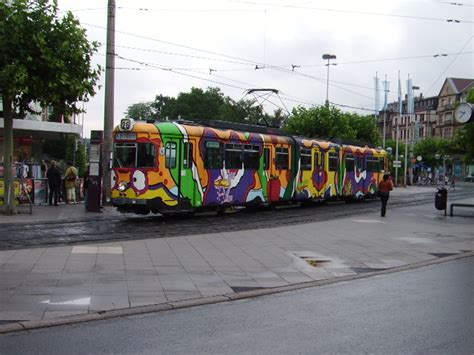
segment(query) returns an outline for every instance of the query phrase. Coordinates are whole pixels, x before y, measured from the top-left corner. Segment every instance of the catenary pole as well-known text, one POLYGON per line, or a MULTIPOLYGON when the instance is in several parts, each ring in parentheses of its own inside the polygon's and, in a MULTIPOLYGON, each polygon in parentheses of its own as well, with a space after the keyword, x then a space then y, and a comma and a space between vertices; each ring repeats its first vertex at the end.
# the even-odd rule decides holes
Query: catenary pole
MULTIPOLYGON (((399 120, 401 119, 402 111, 401 89, 400 75, 400 71, 398 71, 398 98, 399 114, 397 118, 396 119, 396 143, 395 160, 398 161, 399 159, 399 120)), ((396 168, 395 166, 395 183, 398 184, 398 164, 396 168)))
POLYGON ((104 139, 102 153, 102 169, 103 203, 107 204, 110 200, 110 191, 111 187, 110 176, 110 163, 112 152, 112 134, 114 123, 114 97, 115 53, 115 0, 108 0, 107 33, 106 58, 105 92, 104 117, 104 139))

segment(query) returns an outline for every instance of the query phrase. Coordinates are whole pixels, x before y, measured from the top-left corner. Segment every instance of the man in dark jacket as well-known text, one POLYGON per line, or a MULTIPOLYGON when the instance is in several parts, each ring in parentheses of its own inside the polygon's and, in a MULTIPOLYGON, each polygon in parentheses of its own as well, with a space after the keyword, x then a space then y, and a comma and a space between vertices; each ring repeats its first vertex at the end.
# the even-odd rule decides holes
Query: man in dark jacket
POLYGON ((61 181, 61 174, 57 166, 57 162, 53 160, 50 167, 47 171, 46 176, 48 180, 49 190, 49 203, 50 207, 53 203, 53 199, 54 201, 54 206, 57 206, 60 191, 61 181))

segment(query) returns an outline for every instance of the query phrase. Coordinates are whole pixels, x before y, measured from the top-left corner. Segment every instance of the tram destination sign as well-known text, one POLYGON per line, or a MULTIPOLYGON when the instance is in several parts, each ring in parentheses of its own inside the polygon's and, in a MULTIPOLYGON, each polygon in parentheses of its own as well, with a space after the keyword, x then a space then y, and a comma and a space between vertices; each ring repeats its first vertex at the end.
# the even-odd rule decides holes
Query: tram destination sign
POLYGON ((117 132, 115 135, 115 139, 118 140, 135 140, 136 138, 136 133, 130 132, 117 132))

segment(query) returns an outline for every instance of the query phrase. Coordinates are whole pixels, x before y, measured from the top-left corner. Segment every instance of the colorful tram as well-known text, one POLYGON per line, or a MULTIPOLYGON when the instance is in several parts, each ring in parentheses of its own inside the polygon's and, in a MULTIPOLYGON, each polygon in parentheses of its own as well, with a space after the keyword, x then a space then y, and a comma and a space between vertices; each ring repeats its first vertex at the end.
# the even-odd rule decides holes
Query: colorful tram
POLYGON ((114 131, 113 164, 111 175, 111 202, 119 211, 139 214, 158 213, 165 214, 210 209, 218 210, 231 206, 262 205, 336 199, 359 199, 375 197, 378 184, 388 167, 387 155, 385 150, 320 140, 296 137, 277 129, 218 121, 193 122, 189 121, 136 121, 124 118, 114 131))

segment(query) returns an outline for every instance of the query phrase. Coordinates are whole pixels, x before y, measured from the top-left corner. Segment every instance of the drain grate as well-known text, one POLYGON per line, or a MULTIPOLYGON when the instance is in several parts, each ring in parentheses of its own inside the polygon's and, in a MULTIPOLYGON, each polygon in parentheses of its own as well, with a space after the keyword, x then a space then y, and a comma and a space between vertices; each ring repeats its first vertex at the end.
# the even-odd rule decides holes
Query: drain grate
POLYGON ((431 255, 435 257, 440 258, 456 255, 460 254, 458 253, 429 253, 429 255, 431 255))
POLYGON ((320 260, 313 258, 315 257, 305 256, 300 256, 301 259, 304 260, 310 265, 314 267, 317 267, 322 265, 323 264, 331 262, 328 260, 320 260))
POLYGON ((351 268, 352 271, 358 274, 373 272, 381 271, 386 270, 388 269, 384 268, 351 268))
POLYGON ((264 289, 264 287, 246 287, 238 286, 232 287, 231 285, 231 289, 236 293, 244 292, 247 291, 251 291, 255 290, 264 289))

